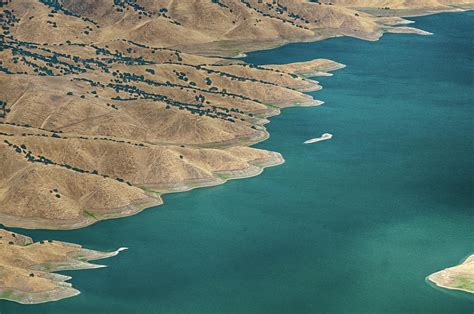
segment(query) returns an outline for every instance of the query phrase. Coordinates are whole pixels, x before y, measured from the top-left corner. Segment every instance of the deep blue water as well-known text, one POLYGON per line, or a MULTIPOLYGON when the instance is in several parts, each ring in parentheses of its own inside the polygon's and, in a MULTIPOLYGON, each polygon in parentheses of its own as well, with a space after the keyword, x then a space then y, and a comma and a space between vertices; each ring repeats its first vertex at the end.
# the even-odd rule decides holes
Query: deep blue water
POLYGON ((281 152, 287 161, 284 165, 268 169, 259 177, 229 182, 225 185, 166 196, 164 206, 149 209, 134 217, 102 222, 84 229, 72 231, 19 231, 39 239, 56 239, 80 243, 89 248, 109 250, 127 245, 130 249, 111 259, 99 261, 109 266, 105 269, 71 272, 73 285, 83 292, 78 297, 31 307, 0 300, 0 313, 243 313, 386 312, 469 313, 474 312, 474 297, 464 293, 435 289, 424 280, 428 274, 459 262, 474 250, 473 180, 474 176, 473 109, 473 12, 416 17, 416 26, 436 34, 428 37, 412 35, 387 34, 379 42, 368 42, 350 38, 339 38, 313 43, 290 44, 276 49, 252 53, 244 60, 257 64, 294 62, 323 57, 347 64, 346 68, 335 72, 335 76, 318 79, 325 88, 313 96, 326 102, 322 107, 286 109, 267 126, 272 138, 255 146, 281 152), (302 145, 303 141, 326 132, 334 134, 334 139, 311 145, 302 145))

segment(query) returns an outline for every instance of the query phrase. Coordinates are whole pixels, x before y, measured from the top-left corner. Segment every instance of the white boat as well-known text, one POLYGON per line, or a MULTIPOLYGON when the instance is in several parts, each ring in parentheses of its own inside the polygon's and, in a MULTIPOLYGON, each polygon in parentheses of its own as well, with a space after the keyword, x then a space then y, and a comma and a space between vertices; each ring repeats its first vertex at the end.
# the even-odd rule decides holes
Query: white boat
POLYGON ((305 141, 304 144, 309 144, 325 140, 331 139, 333 136, 332 134, 328 133, 324 133, 321 137, 313 138, 305 141))

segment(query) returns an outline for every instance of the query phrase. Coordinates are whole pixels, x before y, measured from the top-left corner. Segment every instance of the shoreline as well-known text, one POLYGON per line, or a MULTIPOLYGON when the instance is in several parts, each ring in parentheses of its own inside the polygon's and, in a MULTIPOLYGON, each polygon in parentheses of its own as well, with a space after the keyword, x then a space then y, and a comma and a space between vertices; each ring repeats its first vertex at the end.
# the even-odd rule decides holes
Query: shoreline
MULTIPOLYGON (((149 184, 136 186, 144 191, 149 196, 143 199, 139 199, 123 207, 97 210, 90 210, 84 213, 79 219, 59 220, 40 218, 30 218, 21 225, 17 225, 18 217, 0 213, 0 219, 5 227, 29 230, 39 229, 50 230, 73 230, 87 227, 104 220, 123 218, 137 214, 147 209, 159 206, 164 204, 163 195, 172 193, 185 192, 195 189, 215 186, 223 184, 230 180, 244 179, 260 175, 267 168, 283 164, 285 161, 281 153, 265 150, 270 155, 268 158, 252 160, 248 162, 250 166, 246 168, 213 172, 213 179, 193 179, 166 185, 159 185, 149 184)), ((269 118, 280 115, 285 108, 296 107, 311 107, 323 105, 323 101, 308 97, 305 102, 296 102, 289 104, 281 103, 277 105, 266 104, 267 108, 253 113, 262 119, 263 123, 259 132, 253 137, 245 137, 235 138, 227 141, 211 143, 203 145, 186 145, 190 147, 209 148, 229 148, 238 146, 251 147, 270 138, 270 134, 264 126, 270 122, 269 118)), ((305 79, 318 76, 333 76, 330 72, 345 68, 345 64, 326 59, 313 59, 324 64, 316 66, 317 70, 310 66, 302 71, 295 71, 296 75, 305 79)), ((315 90, 323 89, 315 80, 315 90)), ((306 62, 300 62, 294 64, 297 68, 306 62)), ((296 89, 302 93, 308 93, 306 89, 296 89)), ((162 143, 146 143, 152 145, 167 145, 162 143)), ((269 64, 269 68, 281 66, 269 64)), ((167 144, 173 146, 177 144, 167 144)))
POLYGON ((4 227, 29 230, 39 229, 48 230, 73 230, 87 227, 103 220, 115 219, 128 217, 139 213, 146 209, 152 208, 164 204, 163 195, 190 191, 194 189, 217 186, 225 183, 230 180, 235 180, 249 178, 257 176, 263 172, 265 168, 281 165, 285 162, 280 153, 272 152, 271 158, 256 160, 249 162, 252 166, 245 169, 239 169, 222 171, 214 173, 214 180, 190 180, 166 186, 150 185, 140 186, 150 197, 145 199, 141 199, 124 207, 111 209, 101 215, 100 211, 91 212, 96 218, 72 220, 60 220, 42 219, 38 218, 34 219, 30 219, 28 225, 18 226, 13 226, 8 224, 9 220, 14 221, 18 219, 17 217, 10 217, 0 213, 4 227))
POLYGON ((425 280, 426 282, 435 288, 440 288, 440 291, 450 290, 451 291, 460 291, 469 294, 469 295, 474 294, 474 292, 466 289, 453 287, 448 286, 441 284, 438 283, 429 278, 431 275, 425 278, 425 280))
MULTIPOLYGON (((3 226, 15 228, 27 229, 70 230, 84 228, 103 220, 122 218, 137 214, 146 209, 150 209, 164 203, 164 195, 173 193, 190 191, 199 188, 217 186, 231 180, 250 178, 261 174, 266 168, 283 164, 285 161, 281 153, 264 150, 268 153, 268 157, 248 161, 248 167, 237 169, 218 171, 213 171, 210 178, 184 180, 176 183, 164 184, 157 184, 135 185, 143 190, 148 197, 135 200, 125 206, 116 208, 86 211, 76 220, 57 220, 38 218, 27 218, 27 226, 14 226, 7 224, 17 222, 20 217, 0 214, 3 226)), ((11 293, 18 298, 2 298, 15 302, 26 304, 51 302, 81 294, 80 291, 75 289, 67 281, 72 277, 52 273, 51 276, 58 279, 64 285, 56 290, 31 293, 17 289, 5 288, 0 288, 0 300, 4 294, 11 293), (31 301, 24 303, 16 299, 27 298, 31 301)), ((260 113, 265 121, 256 136, 245 138, 237 138, 224 142, 208 144, 210 148, 218 147, 251 146, 264 141, 270 138, 270 134, 263 125, 270 122, 268 118, 281 114, 283 108, 300 106, 304 107, 322 105, 322 101, 308 99, 308 101, 283 105, 276 107, 269 105, 260 113)), ((59 266, 51 271, 100 268, 107 266, 85 263, 73 265, 59 266)), ((415 28, 405 27, 383 29, 381 36, 391 30, 396 29, 403 33, 412 33, 420 35, 432 34, 415 28)), ((302 72, 296 74, 301 77, 308 77, 334 74, 321 71, 314 72, 308 71, 308 73, 302 72)), ((442 285, 430 278, 435 273, 425 278, 430 282, 433 282, 436 286, 447 289, 474 293, 471 291, 442 285)), ((120 248, 116 251, 105 253, 99 252, 104 256, 96 259, 106 258, 114 256, 126 248, 120 248)), ((322 89, 315 81, 314 89, 298 90, 302 92, 307 92, 322 89)), ((332 71, 344 68, 344 64, 337 68, 327 70, 332 71)), ((459 11, 442 11, 435 13, 454 12, 459 11)), ((38 263, 38 270, 42 269, 38 263)), ((433 13, 426 13, 425 16, 433 13)))
MULTIPOLYGON (((413 24, 416 22, 404 18, 418 17, 446 13, 457 13, 474 10, 474 4, 465 4, 464 7, 430 8, 424 9, 393 9, 388 12, 380 9, 365 9, 362 7, 354 8, 372 14, 379 13, 392 14, 390 15, 379 15, 378 18, 399 19, 404 22, 387 27, 389 24, 381 25, 376 33, 371 36, 342 35, 334 33, 324 34, 319 34, 312 36, 303 37, 293 40, 284 40, 280 39, 261 41, 246 41, 242 42, 222 41, 211 42, 193 46, 212 47, 208 50, 200 49, 194 50, 190 49, 189 52, 199 55, 212 57, 238 59, 246 57, 248 53, 255 51, 262 51, 275 49, 285 45, 299 43, 307 43, 342 37, 352 37, 363 40, 372 41, 377 41, 386 33, 402 33, 424 35, 429 32, 413 27, 407 27, 402 25, 413 24), (217 47, 230 44, 229 49, 217 49, 217 47), (240 44, 241 50, 237 50, 240 44), (393 30, 399 28, 401 30, 393 30)), ((190 48, 188 45, 179 45, 171 48, 181 49, 190 48)))

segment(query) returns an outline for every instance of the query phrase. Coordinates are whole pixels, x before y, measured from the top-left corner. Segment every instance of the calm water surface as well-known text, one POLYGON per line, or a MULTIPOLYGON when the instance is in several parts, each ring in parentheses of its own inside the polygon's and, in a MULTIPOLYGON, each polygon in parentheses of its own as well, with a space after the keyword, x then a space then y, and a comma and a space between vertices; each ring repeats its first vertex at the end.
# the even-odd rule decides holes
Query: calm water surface
POLYGON ((287 109, 267 126, 272 138, 256 146, 281 152, 287 161, 283 166, 268 169, 259 177, 231 182, 221 186, 165 196, 166 204, 129 218, 102 222, 84 229, 73 231, 19 231, 39 239, 56 239, 80 243, 87 247, 103 250, 111 250, 123 246, 131 248, 116 257, 101 261, 109 268, 96 270, 71 272, 73 285, 83 292, 78 297, 36 306, 24 306, 0 300, 0 313, 241 313, 388 312, 473 313, 474 297, 464 293, 443 291, 432 287, 424 280, 428 274, 458 262, 474 251, 473 168, 473 32, 474 12, 416 18, 417 26, 436 34, 426 37, 411 35, 387 34, 377 43, 348 38, 339 38, 313 43, 292 44, 273 50, 252 53, 244 60, 258 64, 296 62, 324 56, 345 64, 347 68, 335 72, 335 76, 319 79, 325 89, 314 96, 326 102, 321 107, 287 109), (334 134, 334 139, 311 145, 302 145, 303 141, 326 132, 334 134))

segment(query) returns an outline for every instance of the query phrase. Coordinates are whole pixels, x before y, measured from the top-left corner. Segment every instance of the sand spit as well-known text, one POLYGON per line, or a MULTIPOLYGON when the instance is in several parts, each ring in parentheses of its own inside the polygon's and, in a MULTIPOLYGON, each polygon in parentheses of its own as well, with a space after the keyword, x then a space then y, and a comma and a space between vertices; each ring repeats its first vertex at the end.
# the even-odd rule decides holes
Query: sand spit
POLYGON ((413 34, 425 36, 433 35, 433 33, 425 31, 424 31, 420 29, 409 27, 392 27, 386 29, 386 32, 393 33, 398 33, 413 34))

